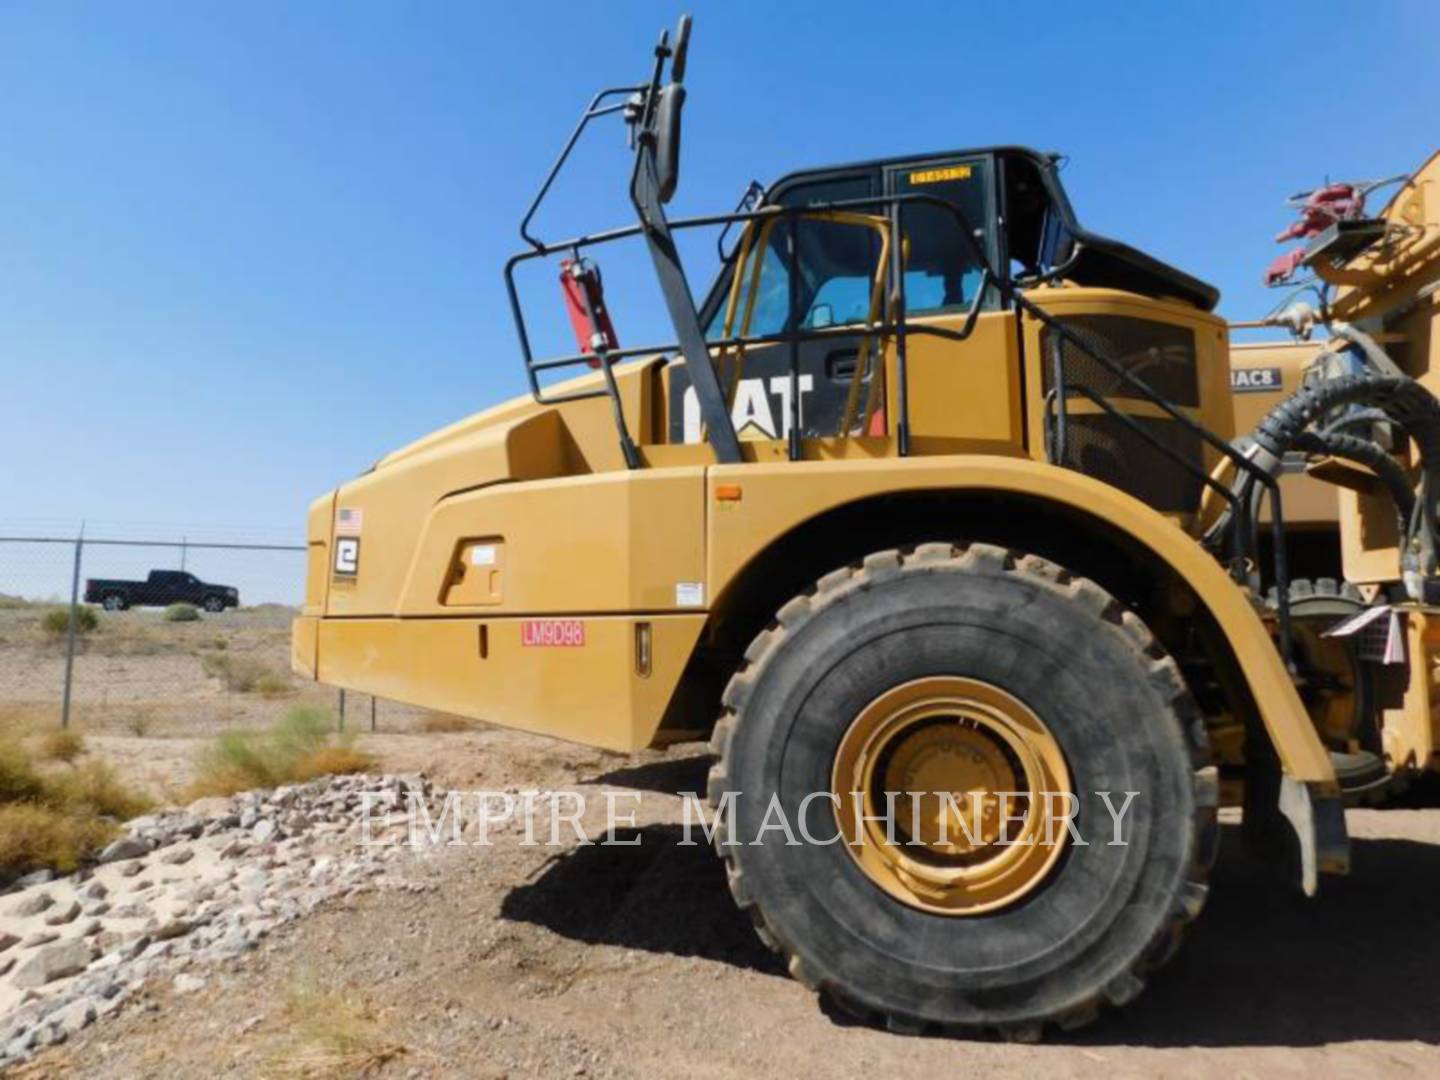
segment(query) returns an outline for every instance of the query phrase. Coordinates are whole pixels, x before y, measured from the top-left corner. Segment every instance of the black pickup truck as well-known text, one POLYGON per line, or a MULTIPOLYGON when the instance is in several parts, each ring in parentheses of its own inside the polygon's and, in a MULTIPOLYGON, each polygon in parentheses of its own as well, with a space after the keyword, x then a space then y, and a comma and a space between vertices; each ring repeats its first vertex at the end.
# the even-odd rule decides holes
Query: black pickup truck
POLYGON ((180 571, 152 570, 145 581, 106 579, 87 579, 84 597, 85 602, 101 604, 106 610, 117 611, 133 606, 166 606, 176 603, 191 603, 215 614, 239 605, 239 591, 233 587, 203 582, 188 572, 180 571))

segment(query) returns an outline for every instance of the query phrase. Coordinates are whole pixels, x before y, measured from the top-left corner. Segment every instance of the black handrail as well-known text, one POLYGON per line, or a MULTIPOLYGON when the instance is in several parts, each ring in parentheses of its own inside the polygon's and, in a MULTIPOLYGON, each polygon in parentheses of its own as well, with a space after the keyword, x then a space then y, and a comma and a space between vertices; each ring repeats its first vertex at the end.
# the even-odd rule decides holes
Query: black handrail
MULTIPOLYGON (((599 396, 609 392, 603 388, 548 396, 535 377, 539 372, 577 366, 606 366, 632 357, 678 352, 678 343, 674 342, 599 352, 584 352, 537 360, 533 353, 514 274, 521 263, 606 244, 645 234, 645 226, 637 224, 549 243, 531 239, 532 249, 513 254, 504 265, 506 291, 532 394, 537 403, 550 404, 599 396)), ((821 213, 917 203, 936 206, 953 215, 960 233, 985 276, 981 286, 993 285, 997 281, 961 210, 950 201, 923 193, 905 193, 887 196, 861 198, 800 207, 769 206, 723 214, 674 219, 667 223, 672 230, 710 227, 773 218, 789 219, 821 213)), ((961 329, 910 324, 906 319, 869 325, 874 333, 924 333, 957 341, 964 340, 972 333, 988 288, 978 288, 961 329)), ((790 344, 855 333, 853 325, 708 340, 710 347, 728 347, 736 345, 790 344)), ((795 323, 795 312, 790 313, 789 323, 795 323)), ((903 299, 903 273, 899 285, 903 299)))

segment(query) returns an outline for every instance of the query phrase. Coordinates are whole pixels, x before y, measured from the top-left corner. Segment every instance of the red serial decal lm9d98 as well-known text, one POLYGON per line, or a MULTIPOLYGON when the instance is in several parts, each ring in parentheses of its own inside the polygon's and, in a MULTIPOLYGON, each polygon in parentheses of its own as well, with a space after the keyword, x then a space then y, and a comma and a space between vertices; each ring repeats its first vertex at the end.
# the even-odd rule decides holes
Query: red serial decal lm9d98
POLYGON ((522 625, 522 645, 528 647, 580 647, 585 645, 585 624, 583 620, 573 619, 526 619, 522 625))

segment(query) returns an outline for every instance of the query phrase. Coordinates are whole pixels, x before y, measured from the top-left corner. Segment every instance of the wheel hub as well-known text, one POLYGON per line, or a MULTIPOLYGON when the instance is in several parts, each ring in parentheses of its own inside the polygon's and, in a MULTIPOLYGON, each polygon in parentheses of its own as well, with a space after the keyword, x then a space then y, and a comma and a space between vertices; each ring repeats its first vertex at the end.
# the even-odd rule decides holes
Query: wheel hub
POLYGON ((845 846, 867 877, 895 898, 923 910, 952 915, 980 914, 1012 905, 1038 886, 1053 867, 1069 834, 1064 821, 1072 795, 1070 777, 1059 744, 1033 711, 1008 692, 979 680, 937 675, 908 682, 883 693, 861 711, 842 737, 831 776, 837 822, 845 846))

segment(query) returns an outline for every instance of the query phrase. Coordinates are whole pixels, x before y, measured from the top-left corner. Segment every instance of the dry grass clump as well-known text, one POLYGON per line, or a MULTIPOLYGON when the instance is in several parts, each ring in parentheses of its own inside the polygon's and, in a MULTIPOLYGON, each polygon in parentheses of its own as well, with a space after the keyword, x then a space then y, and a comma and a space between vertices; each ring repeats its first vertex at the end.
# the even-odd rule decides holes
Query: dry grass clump
POLYGON ((200 611, 192 604, 182 602, 169 605, 163 613, 162 618, 167 622, 191 622, 201 620, 200 611))
POLYGON ((45 781, 50 801, 73 813, 88 814, 125 820, 144 814, 153 808, 154 803, 149 797, 127 786, 106 762, 93 760, 66 772, 47 777, 45 781))
POLYGON ((9 878, 44 866, 67 873, 114 836, 118 820, 134 817, 152 808, 151 799, 125 785, 104 762, 94 761, 57 773, 40 773, 27 753, 14 742, 0 742, 0 878, 9 878))
POLYGON ((323 775, 355 773, 372 770, 376 763, 372 756, 353 747, 348 739, 332 733, 333 721, 328 711, 299 705, 269 732, 225 732, 198 758, 196 779, 186 791, 190 799, 305 781, 323 775))
POLYGON ((70 763, 85 752, 85 743, 82 735, 72 729, 55 729, 46 733, 41 740, 41 755, 44 759, 70 763))
POLYGON ((333 745, 320 748, 300 759, 292 771, 292 779, 301 782, 322 776, 343 775, 372 771, 377 763, 373 755, 348 745, 333 745))
POLYGON ((310 1078, 350 1077, 368 1074, 405 1053, 407 1047, 390 1039, 371 1005, 363 999, 330 991, 321 991, 306 980, 294 985, 287 996, 285 1014, 289 1036, 283 1048, 278 1048, 273 1063, 274 1070, 280 1075, 310 1078))
POLYGON ((428 712, 419 719, 419 731, 428 734, 442 734, 468 732, 476 730, 481 726, 480 722, 453 714, 437 712, 428 712))
MULTIPOLYGON (((42 630, 48 637, 59 638, 68 635, 70 623, 70 608, 61 607, 47 611, 41 621, 42 630)), ((76 634, 81 635, 88 634, 97 630, 99 621, 95 610, 87 606, 76 606, 74 610, 76 634)))
POLYGON ((282 697, 291 694, 294 688, 289 675, 283 672, 270 670, 261 674, 255 681, 253 687, 253 692, 263 697, 270 698, 282 697))
POLYGON ((94 816, 69 814, 37 803, 13 803, 0 806, 0 876, 13 877, 39 868, 51 868, 61 873, 69 873, 76 869, 84 857, 101 849, 116 833, 116 824, 94 816))
POLYGON ((36 801, 42 798, 46 789, 44 780, 36 770, 28 754, 15 742, 0 742, 0 805, 22 802, 36 801))
POLYGON ((124 721, 124 725, 130 734, 138 738, 147 735, 151 727, 153 717, 149 709, 143 708, 136 708, 126 714, 124 721))

